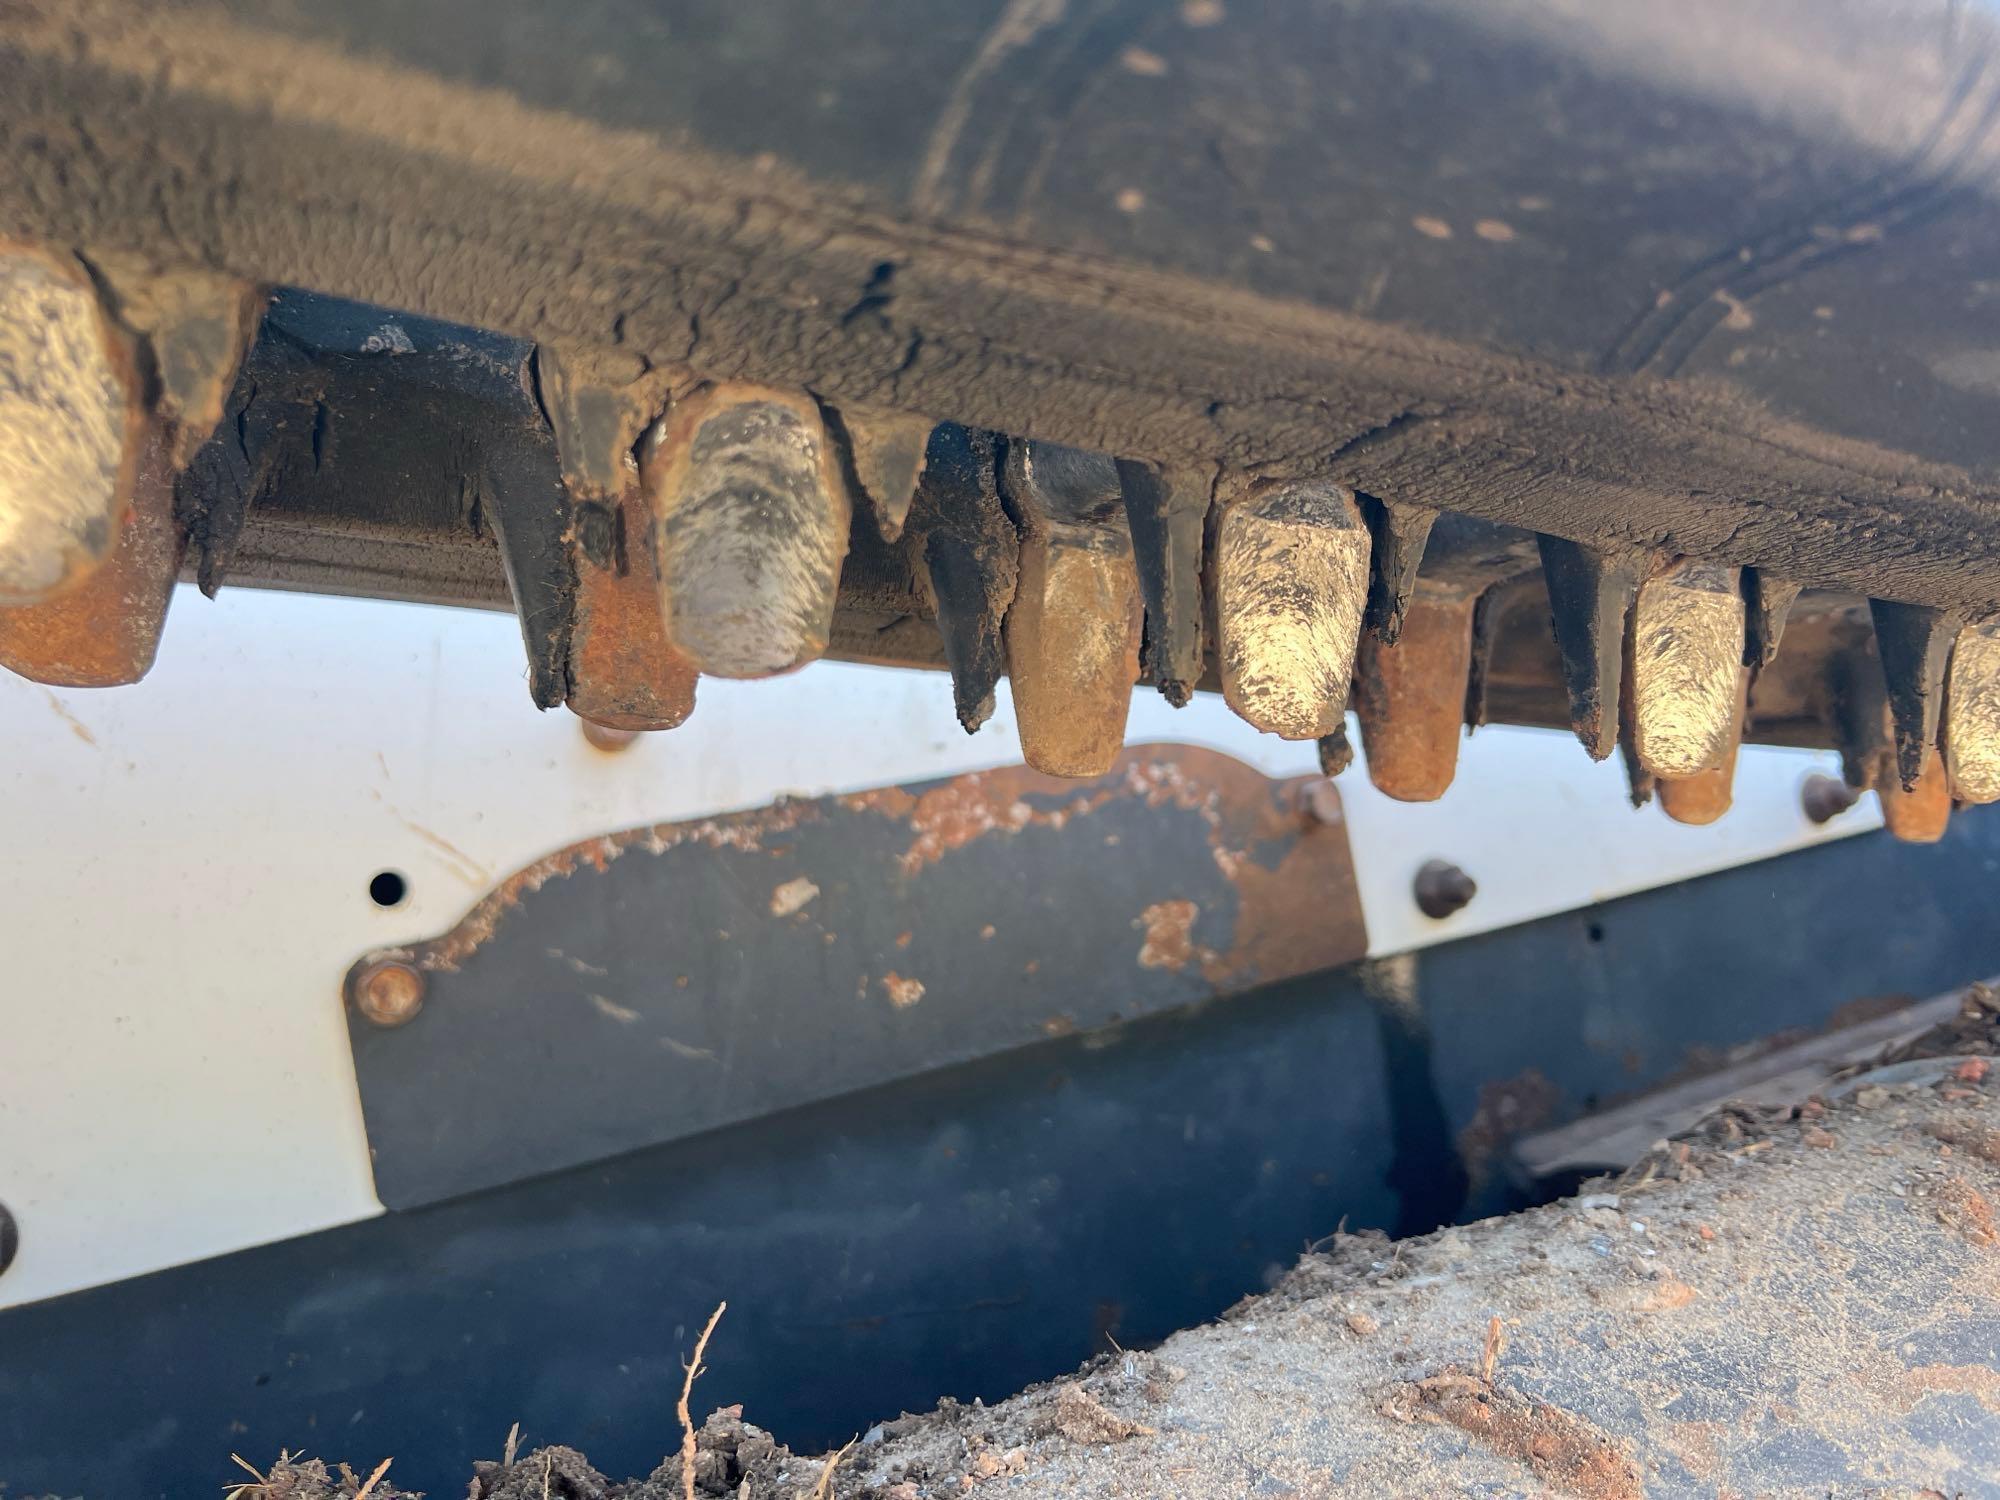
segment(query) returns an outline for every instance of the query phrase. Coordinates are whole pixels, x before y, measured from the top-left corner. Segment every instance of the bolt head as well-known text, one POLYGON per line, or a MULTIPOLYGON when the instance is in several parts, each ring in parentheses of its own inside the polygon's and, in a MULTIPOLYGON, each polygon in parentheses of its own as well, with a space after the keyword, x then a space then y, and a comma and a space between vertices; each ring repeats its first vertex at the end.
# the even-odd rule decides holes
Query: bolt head
POLYGON ((593 748, 606 753, 614 753, 626 750, 639 739, 641 731, 605 724, 589 718, 579 716, 583 737, 593 748))
POLYGON ((1838 778, 1816 773, 1806 778, 1801 789, 1801 807, 1806 817, 1815 824, 1824 824, 1855 805, 1861 794, 1838 778))
POLYGON ((1448 861, 1432 860, 1425 863, 1418 871, 1413 882, 1413 894, 1416 904, 1425 915, 1434 919, 1445 918, 1464 908, 1477 892, 1477 885, 1466 872, 1448 861))
POLYGON ((357 1012, 374 1025, 387 1028, 400 1026, 412 1020, 422 1008, 426 986, 424 976, 409 964, 394 960, 383 960, 369 964, 356 974, 351 984, 352 1003, 357 1012))
POLYGON ((1325 825, 1339 825, 1344 816, 1339 792, 1329 777, 1305 779, 1298 787, 1297 796, 1300 809, 1310 822, 1325 825))

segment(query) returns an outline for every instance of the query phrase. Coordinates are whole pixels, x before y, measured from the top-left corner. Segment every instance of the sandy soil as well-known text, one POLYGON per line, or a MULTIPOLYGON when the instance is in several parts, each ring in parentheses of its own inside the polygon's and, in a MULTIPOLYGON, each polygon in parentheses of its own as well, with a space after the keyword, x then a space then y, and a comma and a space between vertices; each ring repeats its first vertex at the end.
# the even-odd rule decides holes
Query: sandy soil
MULTIPOLYGON (((1402 1242, 1342 1234, 1306 1255, 1280 1286, 1153 1350, 1113 1355, 993 1407, 951 1404, 875 1426, 839 1457, 793 1455, 729 1406, 700 1429, 692 1495, 747 1500, 925 1500, 972 1495, 1180 1500, 1184 1497, 1481 1496, 2000 1496, 2000 1070, 1972 1052, 1991 1052, 1996 1022, 1990 996, 1932 1039, 1782 1112, 1715 1114, 1690 1139, 1662 1144, 1622 1178, 1542 1209, 1402 1242)), ((644 1479, 612 1483, 571 1449, 546 1448, 475 1466, 471 1500, 686 1500, 677 1454, 644 1479)), ((282 1462, 241 1500, 394 1500, 392 1478, 282 1462)))

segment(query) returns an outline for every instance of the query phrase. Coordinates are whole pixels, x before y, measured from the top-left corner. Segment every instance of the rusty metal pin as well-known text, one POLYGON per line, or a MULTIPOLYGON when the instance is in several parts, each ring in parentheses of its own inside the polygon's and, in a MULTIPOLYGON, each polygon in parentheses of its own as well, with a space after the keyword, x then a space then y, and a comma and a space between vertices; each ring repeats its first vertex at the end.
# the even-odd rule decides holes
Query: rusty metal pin
POLYGON ((569 508, 566 541, 576 585, 562 693, 571 712, 610 730, 670 729, 685 721, 694 708, 698 672, 666 635, 646 504, 634 452, 667 404, 669 374, 622 350, 541 345, 536 351, 535 372, 541 400, 555 433, 569 508))
POLYGON ((244 283, 204 274, 153 275, 141 262, 101 256, 96 281, 86 279, 78 263, 0 247, 0 665, 51 686, 104 687, 138 682, 154 661, 183 550, 184 534, 174 503, 174 477, 211 432, 252 338, 263 299, 244 283), (151 408, 141 409, 136 366, 148 370, 151 408), (40 408, 40 431, 23 430, 40 408), (58 542, 68 529, 81 546, 58 542))
POLYGON ((1953 797, 1972 805, 2000 801, 2000 622, 1984 622, 1961 629, 1951 654, 1944 714, 1943 753, 1953 797))
POLYGON ((74 260, 0 240, 0 605, 31 605, 75 585, 108 557, 117 544, 138 475, 146 413, 132 342, 110 319, 83 268, 74 260))
POLYGON ((108 556, 69 587, 36 604, 0 608, 0 666, 48 686, 109 687, 139 682, 155 659, 182 551, 183 536, 173 514, 173 486, 165 430, 149 425, 140 438, 142 452, 131 500, 117 524, 108 556))
POLYGON ((646 544, 646 509, 636 493, 612 500, 584 502, 574 512, 579 533, 602 533, 601 544, 587 543, 575 547, 576 590, 566 698, 567 706, 587 722, 618 731, 665 730, 685 722, 695 707, 699 673, 667 635, 659 606, 660 585, 646 544))
POLYGON ((1952 798, 1941 755, 1934 746, 1927 750, 1918 776, 1913 786, 1905 787, 1896 768, 1887 768, 1878 779, 1876 787, 1886 828, 1899 840, 1916 843, 1940 842, 1948 828, 1952 807, 1952 798))
POLYGON ((1631 616, 1631 736, 1634 753, 1645 768, 1661 778, 1689 778, 1720 763, 1728 751, 1735 717, 1744 644, 1745 608, 1736 569, 1683 559, 1641 583, 1631 616))
POLYGON ((1370 633, 1360 641, 1354 696, 1369 778, 1378 789, 1398 801, 1434 801, 1449 788, 1455 773, 1471 666, 1476 595, 1429 596, 1421 591, 1403 607, 1400 633, 1394 641, 1370 633))
POLYGON ((659 577, 660 605, 668 638, 704 674, 733 678, 763 678, 791 670, 820 656, 827 646, 853 506, 817 406, 805 393, 733 382, 704 387, 676 405, 649 437, 644 464, 659 577))
POLYGON ((1331 735, 1345 712, 1369 580, 1370 538, 1352 492, 1330 483, 1267 481, 1221 507, 1210 561, 1222 686, 1229 707, 1259 730, 1297 741, 1331 735))
POLYGON ((1728 812, 1733 802, 1733 781, 1748 703, 1748 692, 1753 668, 1739 663, 1735 666, 1738 677, 1735 704, 1722 761, 1686 777, 1661 776, 1656 783, 1662 810, 1677 823, 1700 826, 1715 822, 1728 812))
POLYGON ((1046 774, 1081 777, 1105 774, 1119 754, 1138 670, 1142 606, 1132 541, 1120 515, 1122 499, 1116 470, 1108 457, 1058 445, 1026 441, 1009 444, 1004 474, 1006 495, 1020 529, 1019 580, 1003 629, 1010 680, 1024 760, 1046 774))
POLYGON ((1735 758, 1733 751, 1723 765, 1707 769, 1685 778, 1662 777, 1656 785, 1662 810, 1674 821, 1686 825, 1703 826, 1716 822, 1728 812, 1733 804, 1733 781, 1735 758))
POLYGON ((423 974, 408 963, 392 958, 365 963, 350 975, 348 989, 351 1002, 357 1012, 372 1024, 385 1028, 399 1027, 411 1021, 423 1007, 426 985, 423 974))
POLYGON ((1560 652, 1573 729, 1593 759, 1606 760, 1616 744, 1625 647, 1626 622, 1644 570, 1644 560, 1638 553, 1602 553, 1562 538, 1543 535, 1538 537, 1554 632, 1560 652))

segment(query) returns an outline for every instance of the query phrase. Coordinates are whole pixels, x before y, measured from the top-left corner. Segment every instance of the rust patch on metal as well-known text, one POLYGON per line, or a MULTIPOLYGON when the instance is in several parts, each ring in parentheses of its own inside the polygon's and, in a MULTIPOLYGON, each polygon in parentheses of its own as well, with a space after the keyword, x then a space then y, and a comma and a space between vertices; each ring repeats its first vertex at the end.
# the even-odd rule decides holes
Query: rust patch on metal
POLYGON ((1503 1390, 1473 1374, 1451 1368, 1438 1375, 1403 1386, 1392 1395, 1384 1410, 1402 1421, 1443 1423, 1457 1428, 1490 1450, 1529 1468, 1541 1482, 1557 1492, 1587 1500, 1645 1500, 1640 1472, 1623 1447, 1607 1433, 1573 1412, 1503 1390))
POLYGON ((920 1002, 925 995, 925 986, 916 978, 902 976, 893 970, 884 975, 880 983, 892 1006, 898 1009, 906 1009, 920 1002))
POLYGON ((170 426, 174 468, 185 468, 221 420, 227 396, 252 345, 269 295, 251 283, 210 272, 184 269, 164 270, 143 256, 93 249, 89 257, 121 325, 146 340, 157 379, 156 414, 170 426))
POLYGON ((1055 775, 1082 777, 1101 775, 1113 765, 1122 746, 1132 689, 1138 675, 1142 612, 1139 582, 1128 539, 1098 544, 1087 527, 1066 527, 1023 537, 1016 594, 1002 626, 1023 753, 1031 763, 1055 775))
POLYGON ((1370 781, 1384 794, 1402 801, 1423 802, 1440 798, 1454 778, 1472 661, 1475 597, 1430 597, 1420 593, 1407 607, 1397 642, 1390 646, 1371 633, 1362 638, 1355 690, 1355 707, 1370 781))
POLYGON ((585 867, 600 871, 633 850, 655 856, 692 842, 718 849, 761 850, 766 836, 791 830, 823 816, 820 805, 807 800, 782 800, 766 808, 683 823, 650 825, 595 837, 557 850, 514 873, 478 902, 450 932, 420 945, 379 950, 368 958, 404 959, 426 972, 448 972, 456 969, 488 940, 508 914, 526 896, 585 867))
MULTIPOLYGON (((824 821, 830 808, 870 814, 906 824, 912 840, 897 862, 901 877, 912 880, 980 839, 1011 837, 1030 827, 1059 828, 1119 800, 1193 813, 1203 824, 1211 859, 1239 896, 1231 947, 1218 953, 1188 941, 1186 965, 1216 987, 1234 988, 1337 966, 1364 957, 1367 943, 1343 819, 1323 822, 1299 811, 1300 782, 1275 782, 1220 752, 1185 746, 1148 746, 1125 752, 1110 774, 1084 786, 1020 766, 972 773, 917 791, 891 787, 820 800, 784 800, 766 808, 692 821, 647 826, 587 839, 550 854, 506 878, 447 933, 427 943, 372 953, 362 962, 394 958, 428 972, 455 970, 486 943, 524 897, 585 867, 600 871, 632 851, 656 856, 687 844, 760 852, 772 836, 824 821)), ((781 885, 770 900, 774 915, 780 906, 781 885)))
POLYGON ((1542 1128, 1554 1118, 1561 1099, 1561 1090, 1537 1068, 1530 1067, 1513 1077, 1482 1084, 1474 1116, 1460 1132, 1457 1143, 1461 1158, 1474 1181, 1480 1179, 1510 1142, 1522 1135, 1542 1128))
POLYGON ((1875 782, 1885 825, 1894 837, 1907 842, 1934 843, 1942 839, 1950 819, 1952 801, 1944 765, 1938 750, 1933 746, 1925 751, 1921 771, 1914 787, 1904 790, 1894 772, 1893 763, 1886 763, 1875 782))
POLYGON ((116 540, 105 559, 73 585, 41 602, 0 608, 0 665, 32 680, 56 687, 109 687, 139 682, 154 661, 181 556, 183 537, 174 517, 167 431, 157 423, 146 426, 131 500, 118 524, 116 540))
POLYGON ((1751 669, 1739 665, 1736 705, 1720 763, 1688 776, 1658 775, 1655 785, 1663 811, 1675 822, 1701 827, 1719 820, 1732 807, 1734 775, 1744 727, 1751 669))
POLYGON ((612 518, 612 549, 608 567, 580 554, 576 561, 577 586, 574 627, 570 647, 568 707, 588 721, 611 728, 636 731, 671 729, 685 721, 694 708, 698 673, 693 663, 674 647, 665 630, 659 603, 659 585, 647 543, 647 514, 635 493, 607 507, 612 518))
POLYGON ((820 888, 809 878, 801 876, 780 884, 774 888, 768 905, 771 916, 784 917, 792 915, 801 910, 820 894, 820 888))
POLYGON ((1137 958, 1139 965, 1147 968, 1183 970, 1199 958, 1213 957, 1195 944, 1192 937, 1192 926, 1199 914, 1199 907, 1192 900, 1174 899, 1148 905, 1133 925, 1143 928, 1144 936, 1137 958))
POLYGON ((424 1003, 425 985, 423 975, 406 963, 390 958, 364 965, 349 975, 348 990, 349 1001, 353 1008, 374 1025, 390 1029, 404 1025, 416 1017, 424 1003))
POLYGON ((1317 777, 1276 784, 1224 754, 1185 746, 1151 746, 1126 751, 1108 774, 1087 787, 1022 766, 967 774, 915 795, 899 787, 852 794, 842 804, 909 820, 916 836, 900 863, 909 877, 982 838, 1006 837, 1031 827, 1061 827, 1073 819, 1091 816, 1113 800, 1137 799, 1150 808, 1172 807, 1196 813, 1207 826, 1211 858, 1240 895, 1233 944, 1227 952, 1199 952, 1202 975, 1213 983, 1231 985, 1321 969, 1354 960, 1366 954, 1351 857, 1334 787, 1314 791, 1334 817, 1310 816, 1299 809, 1303 786, 1317 777))

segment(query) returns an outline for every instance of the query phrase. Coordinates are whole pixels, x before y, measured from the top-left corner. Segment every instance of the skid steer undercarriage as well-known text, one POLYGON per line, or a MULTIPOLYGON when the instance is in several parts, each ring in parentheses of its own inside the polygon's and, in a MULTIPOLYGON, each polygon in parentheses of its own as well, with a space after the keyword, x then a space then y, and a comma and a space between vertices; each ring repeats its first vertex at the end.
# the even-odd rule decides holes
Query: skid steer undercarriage
MULTIPOLYGON (((1123 1361, 989 1421, 945 1414, 810 1470, 728 1412, 629 1495, 924 1497, 1010 1484, 1045 1493, 1367 1493, 1394 1460, 1266 1434, 1259 1405, 1173 1394, 1187 1371, 1123 1349, 1216 1314, 1341 1222, 1409 1236, 1553 1197, 1599 1168, 1670 1182, 1695 1254, 1724 1162, 1825 1149, 1832 1072, 1888 1060, 1898 1115, 1842 1126, 1899 1165, 1855 1176, 1923 1203, 1926 1255, 1985 1250, 1990 994, 1957 987, 2000 968, 1990 802, 2000 801, 2000 22, 1983 3, 1767 0, 854 0, 427 0, 14 0, 0 5, 0 633, 16 990, 1 1009, 0 1220, 0 1482, 57 1486, 76 1451, 93 1486, 170 1493, 194 1442, 297 1449, 286 1422, 339 1423, 432 1478, 511 1402, 636 1464, 709 1306, 728 1295, 734 1383, 801 1450, 946 1389, 995 1397, 1109 1348, 1123 1361), (131 1110, 160 1135, 159 1163, 107 1163, 131 1110), (1176 1447, 1204 1422, 1229 1424, 1228 1464, 1176 1447), (72 764, 124 747, 124 779, 80 786, 72 764), (211 840, 244 861, 190 881, 188 848, 211 840), (116 869, 74 851, 116 818, 116 869), (180 943, 247 916, 256 937, 180 943), (238 1087, 266 1154, 236 1140, 238 1087), (79 1362, 123 1372, 79 1396, 79 1362)), ((1452 1430, 1555 1491, 1605 1496, 1874 1479, 1975 1494, 1990 1416, 1938 1438, 1938 1390, 1991 1405, 1971 1334, 1855 1377, 1884 1436, 1865 1461, 1779 1444, 1749 1408, 1575 1365, 1483 1264, 1439 1300, 1495 1306, 1474 1357, 1367 1356, 1370 1420, 1452 1430), (1592 1380, 1632 1394, 1633 1410, 1581 1416, 1592 1380)), ((1473 1239, 1492 1258, 1574 1214, 1584 1248, 1544 1258, 1596 1303, 1647 1317, 1728 1295, 1592 1199, 1473 1239)), ((1390 1313, 1439 1338, 1438 1311, 1355 1300, 1404 1279, 1403 1253, 1340 1235, 1261 1307, 1373 1339, 1390 1313)), ((518 1455, 513 1436, 477 1496, 613 1494, 576 1454, 518 1455)), ((401 1493, 285 1460, 244 1486, 259 1497, 401 1493)), ((1826 1216, 1757 1178, 1773 1207, 1743 1279, 1826 1216)), ((1891 1296, 1858 1313, 1808 1287, 1799 1302, 1896 1343, 1912 1314, 1891 1296)), ((1457 1262, 1450 1230, 1408 1253, 1439 1279, 1457 1262)))

